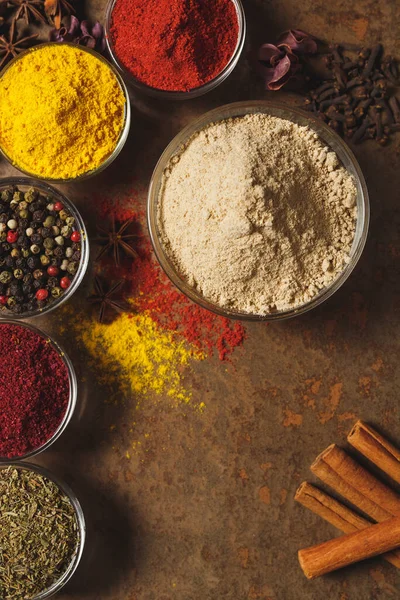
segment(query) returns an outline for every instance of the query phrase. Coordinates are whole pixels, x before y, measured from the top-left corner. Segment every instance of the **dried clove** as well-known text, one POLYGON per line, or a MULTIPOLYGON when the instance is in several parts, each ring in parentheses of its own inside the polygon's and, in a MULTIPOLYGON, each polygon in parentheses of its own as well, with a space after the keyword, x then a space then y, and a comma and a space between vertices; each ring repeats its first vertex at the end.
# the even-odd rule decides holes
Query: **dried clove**
POLYGON ((382 111, 382 118, 385 124, 386 124, 390 125, 394 123, 394 119, 393 114, 389 105, 387 101, 383 98, 381 98, 376 102, 375 106, 382 111))
POLYGON ((372 48, 364 69, 362 75, 364 78, 368 78, 371 74, 377 59, 381 53, 383 49, 382 44, 378 43, 372 48))
POLYGON ((355 143, 359 143, 362 139, 368 127, 370 126, 371 122, 370 117, 366 116, 359 127, 357 128, 352 137, 352 141, 355 143))
POLYGON ((347 95, 343 95, 337 97, 328 99, 323 101, 320 105, 320 109, 323 110, 334 104, 334 105, 341 104, 348 104, 349 100, 348 96, 347 95))

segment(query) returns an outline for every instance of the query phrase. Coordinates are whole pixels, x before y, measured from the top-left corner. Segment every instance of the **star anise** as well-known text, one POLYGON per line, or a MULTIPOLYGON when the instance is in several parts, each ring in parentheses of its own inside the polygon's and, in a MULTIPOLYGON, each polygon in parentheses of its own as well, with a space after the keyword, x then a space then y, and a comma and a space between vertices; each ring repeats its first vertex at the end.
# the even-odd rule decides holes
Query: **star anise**
POLYGON ((44 0, 44 7, 46 15, 50 23, 54 25, 56 29, 60 29, 61 25, 61 21, 63 16, 68 15, 75 13, 75 10, 68 0, 44 0))
POLYGON ((7 37, 5 34, 0 36, 0 57, 2 57, 0 64, 0 69, 13 57, 15 57, 26 48, 26 44, 32 40, 37 38, 39 34, 34 34, 23 38, 18 40, 17 35, 15 30, 16 22, 15 20, 12 21, 7 37))
POLYGON ((131 257, 135 258, 139 257, 136 251, 131 245, 132 240, 139 237, 137 234, 128 233, 127 231, 130 225, 134 223, 134 218, 129 219, 117 227, 114 217, 111 222, 111 227, 107 230, 102 227, 98 227, 99 236, 93 241, 96 241, 103 245, 103 247, 97 257, 97 261, 104 255, 112 251, 115 263, 118 267, 120 264, 121 250, 131 257))
POLYGON ((127 307, 121 300, 113 298, 120 290, 124 284, 124 280, 121 280, 114 284, 108 286, 96 275, 94 283, 94 289, 95 293, 87 298, 88 302, 92 304, 99 304, 99 310, 98 319, 100 323, 104 323, 105 314, 108 307, 118 312, 127 310, 127 307))
POLYGON ((46 22, 45 18, 38 8, 43 7, 44 5, 43 0, 9 0, 9 4, 13 6, 17 7, 14 17, 16 21, 21 18, 24 18, 28 25, 32 21, 39 21, 43 23, 46 22))

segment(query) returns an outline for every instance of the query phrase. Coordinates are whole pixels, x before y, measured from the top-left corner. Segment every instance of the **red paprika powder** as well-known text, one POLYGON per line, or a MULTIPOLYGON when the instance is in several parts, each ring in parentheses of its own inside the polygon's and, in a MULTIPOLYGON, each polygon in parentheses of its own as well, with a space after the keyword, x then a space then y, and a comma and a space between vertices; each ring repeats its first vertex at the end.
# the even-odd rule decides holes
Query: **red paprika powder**
POLYGON ((67 367, 53 346, 44 338, 35 332, 23 326, 5 323, 0 325, 0 456, 9 458, 21 456, 40 447, 51 438, 63 420, 69 401, 69 381, 67 367))
POLYGON ((116 55, 125 68, 139 81, 151 87, 169 91, 187 91, 203 85, 217 76, 225 67, 234 53, 238 39, 239 25, 235 6, 231 0, 116 0, 112 15, 110 33, 116 55))

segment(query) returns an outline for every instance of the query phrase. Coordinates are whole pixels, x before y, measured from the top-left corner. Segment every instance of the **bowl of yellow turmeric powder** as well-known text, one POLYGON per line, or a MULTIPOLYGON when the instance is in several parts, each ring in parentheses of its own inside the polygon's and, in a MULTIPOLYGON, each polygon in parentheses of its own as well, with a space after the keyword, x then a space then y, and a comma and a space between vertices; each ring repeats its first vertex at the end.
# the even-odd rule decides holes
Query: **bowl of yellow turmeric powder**
POLYGON ((93 50, 67 43, 47 43, 31 48, 14 58, 0 74, 0 151, 10 163, 24 173, 36 178, 59 183, 90 177, 109 166, 120 152, 127 138, 130 125, 130 108, 128 91, 121 77, 113 66, 93 50))

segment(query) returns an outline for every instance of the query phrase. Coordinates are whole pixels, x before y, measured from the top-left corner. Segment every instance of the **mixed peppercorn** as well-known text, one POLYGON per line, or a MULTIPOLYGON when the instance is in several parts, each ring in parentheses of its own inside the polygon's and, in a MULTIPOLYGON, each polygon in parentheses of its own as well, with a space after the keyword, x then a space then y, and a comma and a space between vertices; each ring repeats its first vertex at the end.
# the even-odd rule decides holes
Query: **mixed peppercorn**
POLYGON ((81 258, 81 234, 76 228, 75 218, 63 203, 41 193, 33 187, 24 192, 17 187, 8 187, 0 192, 0 306, 2 310, 9 310, 16 315, 41 309, 61 296, 70 285, 78 270, 81 258))

